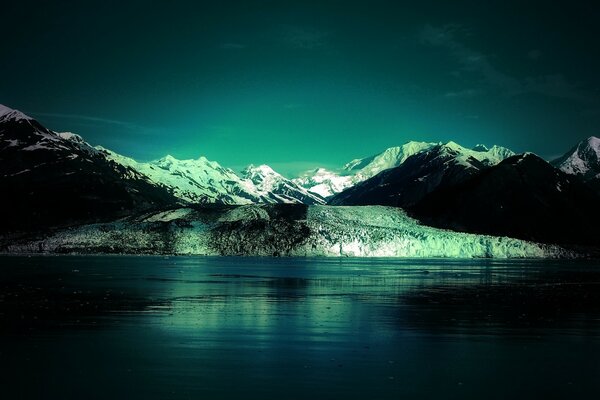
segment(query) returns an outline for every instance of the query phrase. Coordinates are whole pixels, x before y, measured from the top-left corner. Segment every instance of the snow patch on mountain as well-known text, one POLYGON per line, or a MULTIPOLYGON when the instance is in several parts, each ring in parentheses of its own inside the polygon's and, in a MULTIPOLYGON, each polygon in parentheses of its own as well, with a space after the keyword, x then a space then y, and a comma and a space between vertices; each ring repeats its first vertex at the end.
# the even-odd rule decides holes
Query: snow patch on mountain
POLYGON ((77 134, 70 132, 57 132, 56 134, 60 137, 66 140, 81 144, 87 144, 81 136, 77 134))

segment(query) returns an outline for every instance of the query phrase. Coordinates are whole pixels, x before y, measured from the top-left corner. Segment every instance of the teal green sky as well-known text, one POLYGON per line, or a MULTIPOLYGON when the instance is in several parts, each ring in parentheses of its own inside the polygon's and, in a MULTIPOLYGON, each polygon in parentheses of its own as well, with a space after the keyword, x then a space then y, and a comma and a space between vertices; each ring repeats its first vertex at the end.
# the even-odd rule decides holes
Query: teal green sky
POLYGON ((549 159, 562 153, 583 137, 600 134, 600 48, 596 43, 600 33, 600 7, 591 2, 533 2, 363 1, 218 1, 38 2, 22 1, 2 6, 0 73, 0 102, 30 114, 52 129, 76 131, 92 144, 99 144, 140 160, 155 159, 168 153, 182 159, 204 156, 236 170, 250 163, 267 163, 288 176, 317 165, 336 167, 354 158, 367 156, 409 140, 440 141, 453 140, 469 147, 478 143, 504 145, 516 151, 533 151, 549 159))

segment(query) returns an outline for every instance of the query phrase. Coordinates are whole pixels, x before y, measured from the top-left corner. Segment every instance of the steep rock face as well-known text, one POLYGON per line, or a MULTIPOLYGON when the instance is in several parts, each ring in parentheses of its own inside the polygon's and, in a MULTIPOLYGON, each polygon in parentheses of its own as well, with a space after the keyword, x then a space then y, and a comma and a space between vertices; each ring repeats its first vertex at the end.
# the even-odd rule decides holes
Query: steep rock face
POLYGON ((411 210, 413 214, 426 223, 438 227, 485 234, 501 235, 550 243, 598 245, 600 237, 598 229, 600 218, 597 209, 600 199, 594 192, 577 179, 553 167, 548 163, 532 153, 511 157, 459 184, 433 192, 411 210))
POLYGON ((513 154, 510 150, 495 146, 491 149, 479 147, 473 150, 465 148, 453 142, 438 144, 427 150, 422 151, 407 158, 397 167, 386 170, 332 197, 328 203, 332 205, 382 205, 408 207, 417 203, 427 194, 437 189, 454 185, 464 181, 474 176, 484 169, 496 164, 506 157, 513 154))
POLYGON ((52 226, 111 219, 148 209, 162 207, 175 203, 176 199, 166 191, 151 184, 146 177, 135 170, 108 160, 95 149, 83 141, 79 136, 69 133, 57 133, 47 129, 33 119, 18 111, 0 106, 0 182, 3 192, 3 204, 0 210, 0 218, 3 222, 1 231, 8 232, 36 229, 52 226))

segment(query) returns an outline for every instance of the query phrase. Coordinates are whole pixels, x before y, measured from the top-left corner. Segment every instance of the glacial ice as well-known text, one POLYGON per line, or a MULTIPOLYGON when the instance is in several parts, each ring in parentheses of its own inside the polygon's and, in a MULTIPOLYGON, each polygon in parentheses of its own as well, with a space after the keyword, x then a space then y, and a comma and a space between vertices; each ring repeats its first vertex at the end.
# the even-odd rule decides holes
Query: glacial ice
POLYGON ((189 208, 184 208, 154 213, 140 217, 121 220, 113 223, 93 224, 61 231, 42 239, 23 241, 12 241, 4 247, 8 252, 17 253, 37 252, 62 253, 110 253, 155 254, 284 256, 371 257, 528 258, 568 257, 573 255, 560 247, 535 243, 516 239, 463 233, 423 226, 400 209, 381 206, 366 206, 360 207, 308 206, 304 215, 285 220, 273 213, 270 205, 247 205, 220 210, 220 216, 211 220, 189 208))

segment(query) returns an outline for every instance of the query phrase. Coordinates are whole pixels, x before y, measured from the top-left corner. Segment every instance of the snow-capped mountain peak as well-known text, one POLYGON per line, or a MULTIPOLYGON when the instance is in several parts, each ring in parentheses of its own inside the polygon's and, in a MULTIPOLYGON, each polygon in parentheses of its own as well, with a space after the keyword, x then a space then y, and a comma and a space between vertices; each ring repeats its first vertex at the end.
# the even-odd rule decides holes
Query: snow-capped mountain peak
POLYGON ((269 180, 285 179, 283 176, 276 172, 269 166, 264 164, 256 166, 251 164, 242 170, 242 175, 243 177, 252 181, 257 184, 259 184, 269 180))
POLYGON ((412 155, 433 147, 435 143, 420 142, 414 141, 410 141, 400 146, 391 147, 376 155, 366 158, 353 160, 342 168, 344 172, 357 174, 362 178, 370 178, 383 170, 391 168, 399 165, 412 155))
POLYGON ((0 105, 0 120, 25 120, 29 121, 34 119, 17 110, 15 110, 1 104, 0 105))
POLYGON ((317 204, 322 204, 326 201, 318 194, 309 191, 290 179, 288 179, 275 171, 269 166, 264 164, 256 166, 251 164, 242 171, 242 178, 252 183, 255 189, 262 198, 277 200, 275 202, 295 203, 299 200, 304 203, 317 204))
POLYGON ((368 157, 360 159, 355 159, 346 164, 340 169, 336 171, 332 171, 322 168, 305 172, 299 177, 293 180, 298 184, 326 198, 334 195, 356 184, 372 177, 383 171, 397 166, 401 164, 409 157, 431 148, 437 144, 435 143, 409 141, 400 146, 391 147, 378 154, 368 157))
POLYGON ((581 176, 585 179, 596 178, 600 172, 600 139, 594 136, 591 136, 580 142, 573 148, 560 158, 552 162, 553 165, 567 173, 581 176))
POLYGON ((466 165, 472 165, 471 160, 476 160, 487 166, 494 165, 511 156, 516 154, 512 151, 503 147, 495 145, 488 149, 485 145, 479 144, 472 149, 466 148, 453 141, 448 142, 440 145, 443 151, 449 152, 457 162, 460 162, 466 165))
POLYGON ((86 143, 83 138, 79 135, 71 132, 57 132, 56 134, 60 137, 67 140, 77 143, 81 144, 86 143))

